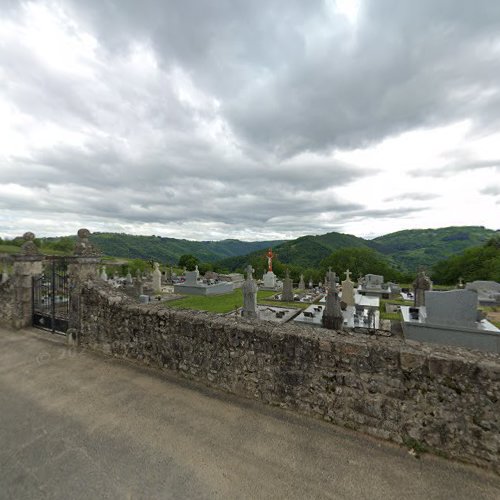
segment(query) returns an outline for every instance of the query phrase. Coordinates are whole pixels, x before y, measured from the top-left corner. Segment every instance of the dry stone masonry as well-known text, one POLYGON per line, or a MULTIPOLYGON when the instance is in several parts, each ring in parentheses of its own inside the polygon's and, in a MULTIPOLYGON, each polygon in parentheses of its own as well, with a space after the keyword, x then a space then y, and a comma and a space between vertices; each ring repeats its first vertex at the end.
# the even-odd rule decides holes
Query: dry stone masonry
POLYGON ((136 305, 125 296, 101 283, 88 282, 82 289, 80 305, 80 345, 180 373, 226 391, 294 410, 416 448, 427 448, 451 457, 500 470, 500 356, 461 349, 405 342, 401 339, 343 333, 288 324, 279 325, 190 311, 174 310, 155 305, 136 305))

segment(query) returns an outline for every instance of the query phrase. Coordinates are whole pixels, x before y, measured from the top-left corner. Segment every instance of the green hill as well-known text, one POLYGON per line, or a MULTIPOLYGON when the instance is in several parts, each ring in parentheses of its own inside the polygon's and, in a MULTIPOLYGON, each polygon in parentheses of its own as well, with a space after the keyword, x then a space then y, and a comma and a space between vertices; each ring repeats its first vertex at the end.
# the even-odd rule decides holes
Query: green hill
MULTIPOLYGON (((369 240, 346 234, 333 232, 316 236, 309 235, 282 243, 272 248, 281 263, 306 268, 318 268, 322 260, 330 256, 333 252, 346 248, 370 248, 385 256, 392 267, 405 273, 415 273, 419 267, 423 266, 430 270, 436 263, 453 255, 460 253, 469 248, 484 244, 487 240, 500 233, 480 226, 464 226, 435 229, 421 229, 400 231, 369 240)), ((250 262, 255 262, 256 257, 263 255, 262 250, 248 254, 217 261, 221 267, 231 270, 242 269, 250 262)))
MULTIPOLYGON (((465 226, 434 229, 420 229, 400 231, 368 240, 351 235, 334 232, 321 235, 309 235, 290 240, 247 242, 231 239, 219 241, 194 241, 156 236, 139 236, 116 233, 93 233, 90 240, 99 247, 106 256, 149 259, 155 259, 162 263, 176 264, 182 254, 192 254, 202 262, 217 263, 219 268, 230 270, 242 270, 250 262, 264 264, 265 249, 272 247, 280 263, 302 269, 318 269, 322 261, 336 251, 346 248, 370 248, 385 256, 391 266, 404 272, 414 273, 421 265, 430 270, 436 263, 470 248, 480 246, 500 232, 488 229, 481 226, 465 226)), ((65 251, 69 252, 75 237, 43 238, 39 242, 49 250, 65 251)), ((15 241, 4 241, 5 252, 16 250, 12 245, 15 241)))
POLYGON ((381 253, 390 257, 403 269, 411 271, 416 271, 420 265, 429 269, 438 262, 472 247, 480 246, 500 232, 488 229, 481 226, 463 226, 461 227, 450 227, 435 229, 421 229, 401 231, 375 238, 370 242, 373 248, 381 253))
POLYGON ((500 282, 500 237, 489 239, 483 246, 468 248, 464 252, 452 256, 434 265, 432 275, 434 280, 440 284, 445 284, 452 285, 457 283, 460 277, 466 282, 478 280, 490 280, 500 282))
POLYGON ((281 241, 269 241, 247 242, 231 239, 219 241, 194 241, 156 236, 139 236, 115 233, 93 233, 90 240, 101 249, 105 255, 132 258, 155 259, 161 262, 174 264, 178 262, 180 255, 191 254, 197 257, 203 262, 213 262, 222 258, 241 255, 281 243, 281 241))

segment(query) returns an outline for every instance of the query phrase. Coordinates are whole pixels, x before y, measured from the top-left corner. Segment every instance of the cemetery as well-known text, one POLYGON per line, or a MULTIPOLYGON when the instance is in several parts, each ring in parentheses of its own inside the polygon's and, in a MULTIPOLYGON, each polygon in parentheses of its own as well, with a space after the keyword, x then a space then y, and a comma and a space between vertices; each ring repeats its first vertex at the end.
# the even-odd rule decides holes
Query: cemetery
POLYGON ((253 267, 247 265, 245 278, 233 272, 232 279, 221 279, 218 273, 168 269, 163 272, 159 263, 153 262, 150 271, 119 273, 117 267, 103 261, 98 249, 89 242, 89 231, 81 229, 72 257, 47 258, 39 253, 29 232, 19 254, 3 260, 0 290, 0 323, 16 328, 33 325, 66 336, 67 343, 171 370, 201 381, 213 387, 286 407, 401 443, 411 437, 431 449, 486 466, 500 466, 498 455, 492 452, 490 443, 500 435, 497 421, 489 419, 489 430, 476 433, 476 408, 488 408, 484 387, 497 394, 499 388, 490 376, 491 370, 500 373, 499 353, 500 331, 478 313, 479 297, 497 301, 495 284, 473 283, 450 291, 437 291, 424 271, 419 272, 411 288, 412 303, 408 303, 409 294, 393 283, 385 283, 382 275, 367 274, 355 284, 348 269, 342 282, 329 268, 323 282, 306 286, 303 274, 295 287, 287 268, 280 277, 272 271, 272 251, 268 251, 268 281, 255 279, 253 267), (442 397, 451 380, 462 388, 452 397, 442 397), (392 322, 382 318, 389 305, 395 318, 392 322), (463 409, 459 418, 452 417, 458 404, 463 409), (401 314, 403 331, 396 329, 401 314), (443 424, 449 430, 443 439, 443 424), (33 287, 40 281, 40 287, 36 293, 33 287))
POLYGON ((417 341, 460 346, 492 352, 500 353, 500 330, 484 318, 482 312, 478 310, 478 292, 474 289, 464 289, 439 292, 435 291, 425 291, 425 299, 423 303, 413 307, 407 306, 400 306, 403 317, 403 331, 406 338, 417 341))

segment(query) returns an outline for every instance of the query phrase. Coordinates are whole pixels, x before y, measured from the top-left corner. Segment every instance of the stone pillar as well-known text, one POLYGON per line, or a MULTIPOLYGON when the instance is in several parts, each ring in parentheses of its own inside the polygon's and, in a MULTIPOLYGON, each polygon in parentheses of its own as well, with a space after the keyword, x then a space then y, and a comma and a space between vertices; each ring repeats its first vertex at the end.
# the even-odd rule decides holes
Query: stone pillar
POLYGON ((78 240, 74 252, 74 256, 70 258, 68 266, 69 292, 69 313, 67 338, 69 344, 78 344, 78 335, 80 331, 81 324, 80 320, 81 308, 80 308, 82 288, 85 282, 97 280, 99 275, 99 266, 101 259, 101 255, 98 249, 89 242, 90 231, 86 229, 80 229, 78 232, 78 240))
POLYGON ((21 248, 20 254, 14 257, 13 270, 13 274, 12 278, 15 298, 15 304, 12 321, 12 327, 19 329, 32 325, 33 303, 33 278, 42 275, 42 266, 43 256, 34 243, 35 236, 32 232, 28 232, 23 235, 24 242, 21 248))

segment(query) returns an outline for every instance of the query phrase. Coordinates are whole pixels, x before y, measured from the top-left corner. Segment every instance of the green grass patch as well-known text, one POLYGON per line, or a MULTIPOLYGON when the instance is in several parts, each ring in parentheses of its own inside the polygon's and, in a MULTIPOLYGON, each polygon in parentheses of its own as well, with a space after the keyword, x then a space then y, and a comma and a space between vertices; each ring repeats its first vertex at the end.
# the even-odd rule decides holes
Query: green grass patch
POLYGON ((19 253, 20 249, 20 247, 15 245, 4 244, 0 244, 0 253, 19 253))
POLYGON ((213 296, 188 296, 178 300, 168 302, 166 305, 169 307, 178 308, 200 310, 218 313, 226 313, 242 306, 243 300, 242 291, 238 289, 229 294, 213 296))
POLYGON ((380 312, 380 319, 391 320, 393 320, 398 321, 402 319, 401 313, 395 312, 396 313, 380 312))
POLYGON ((258 299, 258 303, 262 305, 265 305, 277 307, 285 307, 290 308, 305 309, 312 304, 309 303, 297 302, 296 301, 290 302, 282 302, 278 300, 265 300, 259 301, 258 299))
MULTIPOLYGON (((200 310, 217 313, 227 313, 243 306, 243 295, 241 289, 235 289, 232 293, 228 294, 213 296, 188 296, 166 303, 167 307, 200 310)), ((257 298, 259 303, 272 296, 275 292, 269 291, 258 291, 257 298)), ((280 304, 279 302, 272 305, 280 304)))

